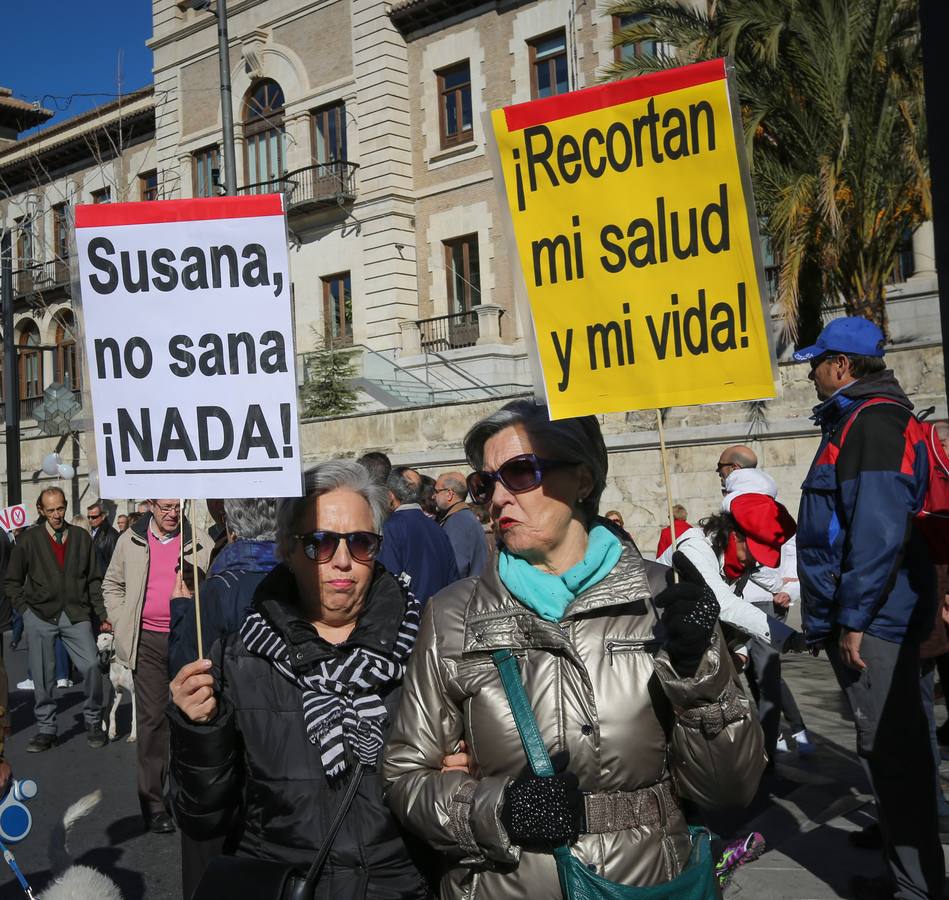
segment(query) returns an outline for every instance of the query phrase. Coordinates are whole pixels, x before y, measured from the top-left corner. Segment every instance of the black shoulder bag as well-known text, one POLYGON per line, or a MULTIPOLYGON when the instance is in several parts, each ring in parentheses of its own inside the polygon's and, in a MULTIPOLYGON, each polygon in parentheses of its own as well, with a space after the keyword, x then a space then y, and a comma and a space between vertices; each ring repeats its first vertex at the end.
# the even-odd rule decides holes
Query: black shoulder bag
POLYGON ((364 765, 359 763, 351 777, 348 787, 316 857, 308 871, 303 872, 294 864, 236 856, 217 856, 212 858, 191 900, 233 900, 238 897, 252 897, 256 900, 312 900, 321 873, 329 853, 354 799, 364 772, 364 765))

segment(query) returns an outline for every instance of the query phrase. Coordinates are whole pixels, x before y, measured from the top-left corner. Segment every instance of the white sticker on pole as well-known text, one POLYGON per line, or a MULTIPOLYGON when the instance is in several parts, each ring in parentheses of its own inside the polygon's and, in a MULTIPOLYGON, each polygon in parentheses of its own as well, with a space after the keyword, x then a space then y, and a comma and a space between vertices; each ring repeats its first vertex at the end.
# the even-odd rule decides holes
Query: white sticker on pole
POLYGON ((0 526, 5 532, 9 532, 27 526, 27 511, 24 505, 18 504, 1 509, 0 512, 0 526))
POLYGON ((301 491, 296 382, 285 218, 282 195, 255 196, 79 206, 75 213, 87 367, 92 402, 101 496, 214 498, 299 495, 301 491))

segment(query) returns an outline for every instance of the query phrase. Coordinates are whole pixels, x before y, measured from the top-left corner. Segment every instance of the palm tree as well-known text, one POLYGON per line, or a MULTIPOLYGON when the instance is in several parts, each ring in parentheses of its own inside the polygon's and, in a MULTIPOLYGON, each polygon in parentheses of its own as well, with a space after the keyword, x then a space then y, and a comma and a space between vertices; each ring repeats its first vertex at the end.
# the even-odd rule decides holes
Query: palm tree
POLYGON ((848 314, 867 316, 886 329, 885 286, 891 280, 898 247, 931 213, 920 47, 916 0, 696 0, 613 0, 607 14, 626 17, 629 24, 615 35, 616 46, 656 40, 669 50, 656 55, 644 55, 614 63, 605 73, 607 78, 624 78, 685 63, 729 55, 733 56, 746 145, 752 169, 759 220, 781 262, 776 301, 788 339, 807 339, 820 324, 819 312, 825 300, 842 299, 848 314))

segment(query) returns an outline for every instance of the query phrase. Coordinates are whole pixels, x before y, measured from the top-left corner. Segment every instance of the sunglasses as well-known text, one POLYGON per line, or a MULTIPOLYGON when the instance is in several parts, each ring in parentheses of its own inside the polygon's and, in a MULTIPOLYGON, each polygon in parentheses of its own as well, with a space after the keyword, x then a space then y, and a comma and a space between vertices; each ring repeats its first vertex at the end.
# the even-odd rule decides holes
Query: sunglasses
POLYGON ((488 503, 493 495, 496 484, 500 482, 512 493, 517 494, 527 492, 537 488, 541 483, 546 471, 557 468, 573 466, 578 464, 563 461, 542 459, 531 453, 514 456, 505 462, 494 472, 484 470, 471 473, 467 477, 468 490, 473 502, 480 505, 488 503))
POLYGON ((292 536, 301 542, 305 555, 310 559, 319 563, 326 563, 335 556, 340 541, 345 539, 350 556, 355 560, 362 563, 371 563, 379 552, 382 542, 382 535, 366 531, 358 531, 346 533, 339 533, 331 531, 315 531, 307 534, 296 534, 292 536))

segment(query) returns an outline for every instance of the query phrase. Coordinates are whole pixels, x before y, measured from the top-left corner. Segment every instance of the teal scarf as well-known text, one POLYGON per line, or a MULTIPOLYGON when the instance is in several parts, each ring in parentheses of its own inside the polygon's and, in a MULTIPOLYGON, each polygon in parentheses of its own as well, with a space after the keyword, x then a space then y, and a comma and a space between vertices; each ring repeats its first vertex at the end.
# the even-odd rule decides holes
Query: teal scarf
POLYGON ((608 528, 598 524, 589 532, 588 545, 584 559, 560 576, 544 572, 503 548, 500 554, 498 568, 501 580, 513 596, 544 619, 553 622, 559 621, 572 601, 579 595, 599 582, 613 569, 622 552, 622 543, 608 528))

